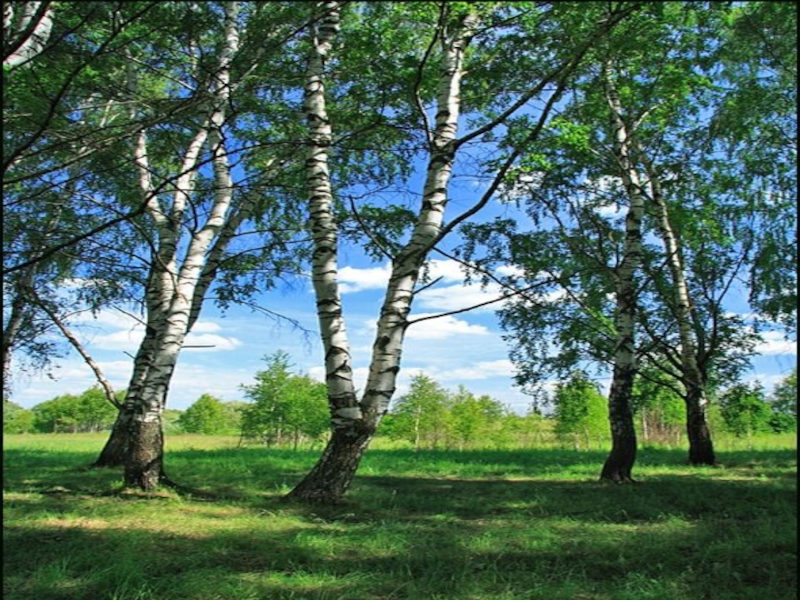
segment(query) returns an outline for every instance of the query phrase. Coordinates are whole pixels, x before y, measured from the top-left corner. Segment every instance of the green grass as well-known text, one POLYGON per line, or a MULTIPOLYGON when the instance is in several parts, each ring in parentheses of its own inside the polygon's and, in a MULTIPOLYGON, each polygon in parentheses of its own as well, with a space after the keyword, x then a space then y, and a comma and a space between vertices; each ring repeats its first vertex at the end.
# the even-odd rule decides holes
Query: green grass
POLYGON ((120 471, 85 469, 102 447, 105 435, 6 435, 4 446, 4 599, 15 600, 537 600, 703 600, 778 600, 796 598, 796 445, 793 437, 776 438, 770 446, 752 450, 718 445, 721 467, 688 468, 685 449, 642 448, 635 471, 639 485, 615 486, 596 481, 606 453, 550 449, 417 452, 376 446, 369 450, 345 503, 332 508, 282 503, 279 498, 313 465, 319 451, 267 450, 255 447, 235 448, 236 439, 177 435, 168 440, 167 470, 171 478, 199 491, 193 494, 164 490, 152 495, 122 490, 120 471))

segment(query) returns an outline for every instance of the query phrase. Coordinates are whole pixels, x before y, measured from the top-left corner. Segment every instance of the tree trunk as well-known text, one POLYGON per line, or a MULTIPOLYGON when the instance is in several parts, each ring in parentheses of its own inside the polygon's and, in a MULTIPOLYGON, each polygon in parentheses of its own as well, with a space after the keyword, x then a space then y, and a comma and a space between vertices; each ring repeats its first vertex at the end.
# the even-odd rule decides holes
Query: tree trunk
POLYGON ((612 438, 612 450, 603 467, 600 478, 618 483, 632 482, 631 472, 636 458, 636 436, 631 405, 631 397, 634 379, 637 371, 635 337, 635 326, 637 307, 636 275, 642 260, 642 235, 641 224, 643 216, 645 199, 638 172, 630 157, 631 132, 623 117, 623 111, 619 94, 614 84, 614 71, 609 61, 604 66, 604 77, 605 91, 611 114, 613 137, 613 149, 630 204, 626 219, 623 258, 616 271, 616 312, 615 316, 616 336, 613 377, 609 398, 609 416, 612 438))
POLYGON ((631 368, 615 367, 612 385, 609 397, 609 418, 612 436, 612 449, 602 469, 600 479, 612 481, 616 483, 633 483, 632 472, 637 452, 637 442, 630 400, 635 371, 631 368))
POLYGON ((140 415, 133 415, 129 422, 128 433, 130 442, 125 464, 124 479, 127 486, 135 487, 147 491, 154 490, 160 483, 166 479, 163 466, 163 451, 164 443, 161 416, 155 413, 140 415))
POLYGON ((11 311, 8 321, 4 323, 2 348, 3 356, 3 390, 8 392, 11 388, 11 372, 12 350, 16 342, 25 318, 25 312, 26 300, 19 288, 18 288, 11 303, 11 311))
POLYGON ((152 362, 155 349, 157 327, 154 326, 153 315, 155 311, 149 305, 148 310, 148 322, 145 333, 134 360, 134 366, 127 392, 122 408, 118 413, 110 435, 100 455, 92 466, 104 468, 123 467, 126 462, 130 445, 130 425, 138 397, 142 393, 150 366, 152 362))
POLYGON ((123 467, 126 462, 130 441, 130 426, 132 413, 123 408, 118 414, 110 435, 98 458, 92 465, 93 467, 104 468, 123 467))
POLYGON ((126 413, 121 415, 109 441, 107 456, 102 458, 104 462, 116 462, 123 453, 126 484, 148 491, 164 481, 162 416, 175 366, 186 336, 199 315, 204 295, 214 278, 219 261, 239 224, 248 216, 253 199, 244 200, 236 217, 232 214, 233 185, 223 129, 231 92, 230 65, 239 48, 238 17, 238 2, 226 2, 224 6, 225 38, 217 69, 207 91, 213 99, 209 115, 198 128, 184 153, 181 173, 177 176, 172 204, 168 211, 162 204, 153 183, 144 131, 138 136, 134 161, 139 171, 139 183, 147 203, 147 210, 158 231, 158 241, 150 271, 146 292, 148 314, 146 334, 136 358, 134 372, 125 405, 126 413), (175 225, 183 223, 202 161, 202 150, 207 146, 211 159, 215 184, 213 201, 205 221, 195 225, 187 242, 182 265, 178 268, 182 229, 175 225))
POLYGON ((658 227, 667 256, 667 260, 674 286, 675 313, 681 341, 680 359, 687 413, 686 425, 689 443, 689 464, 715 464, 713 445, 705 417, 706 406, 704 376, 699 366, 696 336, 692 327, 692 304, 679 244, 679 239, 673 228, 658 172, 642 151, 642 159, 649 176, 653 203, 657 213, 658 227))
POLYGON ((693 465, 716 465, 716 459, 712 441, 705 415, 705 404, 702 391, 693 387, 687 394, 686 400, 687 414, 686 430, 689 443, 689 463, 693 465))
POLYGON ((332 504, 341 502, 343 496, 350 486, 360 463, 362 457, 374 433, 374 429, 363 425, 363 421, 352 421, 353 426, 349 428, 335 428, 322 455, 313 468, 297 486, 286 496, 286 500, 298 500, 311 503, 332 504))
POLYGON ((316 28, 309 59, 304 97, 304 109, 309 127, 306 181, 314 246, 312 274, 326 364, 326 382, 331 413, 332 437, 318 462, 306 478, 287 497, 313 502, 337 502, 348 489, 362 456, 388 406, 395 389, 403 342, 414 289, 424 262, 441 229, 455 150, 453 146, 457 130, 460 105, 460 87, 465 49, 478 25, 476 16, 465 17, 444 50, 437 102, 436 126, 429 136, 430 155, 420 211, 410 240, 395 258, 380 315, 372 350, 368 380, 362 400, 358 401, 352 379, 352 364, 340 299, 337 256, 338 232, 334 211, 328 164, 328 147, 331 142, 332 130, 326 110, 323 80, 325 59, 339 30, 339 2, 325 2, 320 5, 322 15, 316 28))

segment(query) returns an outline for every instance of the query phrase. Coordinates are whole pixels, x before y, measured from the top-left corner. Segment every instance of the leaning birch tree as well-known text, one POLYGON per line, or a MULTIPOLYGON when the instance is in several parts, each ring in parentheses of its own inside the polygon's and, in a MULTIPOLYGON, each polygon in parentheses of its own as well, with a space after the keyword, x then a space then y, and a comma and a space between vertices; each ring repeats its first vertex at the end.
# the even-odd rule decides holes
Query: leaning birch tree
POLYGON ((673 226, 660 180, 661 176, 651 161, 638 149, 639 158, 643 163, 648 178, 649 202, 654 212, 658 231, 664 246, 665 258, 671 278, 673 294, 673 312, 679 335, 679 360, 677 364, 686 408, 686 430, 689 442, 689 463, 694 464, 703 464, 712 465, 716 462, 711 435, 706 419, 707 403, 707 379, 699 364, 700 351, 694 328, 693 304, 678 236, 673 226))

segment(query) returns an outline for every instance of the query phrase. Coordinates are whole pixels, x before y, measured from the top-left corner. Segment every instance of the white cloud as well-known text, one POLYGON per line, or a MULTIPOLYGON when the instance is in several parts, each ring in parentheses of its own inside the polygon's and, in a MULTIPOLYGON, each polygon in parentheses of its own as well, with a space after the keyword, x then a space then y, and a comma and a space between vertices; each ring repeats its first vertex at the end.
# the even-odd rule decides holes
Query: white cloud
POLYGON ((131 352, 136 350, 144 334, 144 328, 140 326, 137 327, 118 331, 112 333, 95 335, 89 338, 87 345, 89 352, 100 350, 121 350, 131 352))
MULTIPOLYGON (((117 310, 109 309, 98 310, 94 315, 90 311, 86 311, 73 315, 70 319, 70 323, 74 323, 82 328, 95 327, 106 329, 129 329, 135 327, 143 327, 142 323, 134 317, 117 310)), ((130 314, 136 314, 132 309, 130 314)), ((140 317, 143 321, 145 317, 140 317)))
POLYGON ((435 259, 428 262, 430 279, 442 278, 443 282, 461 282, 464 278, 464 268, 462 264, 453 260, 439 260, 435 259))
POLYGON ((763 339, 756 347, 756 351, 763 356, 790 355, 797 355, 797 344, 796 340, 787 340, 779 331, 768 331, 761 334, 763 339))
POLYGON ((622 216, 623 207, 617 203, 611 203, 610 205, 597 207, 594 211, 600 216, 606 218, 614 218, 622 216))
POLYGON ((499 359, 491 361, 481 361, 469 366, 438 372, 436 378, 445 381, 457 381, 491 379, 497 377, 506 377, 510 378, 514 375, 515 371, 513 364, 509 359, 499 359))
MULTIPOLYGON (((411 324, 407 331, 406 337, 409 339, 424 339, 428 340, 437 339, 445 339, 460 335, 489 335, 490 331, 485 326, 471 324, 464 320, 458 319, 451 315, 427 320, 418 324, 411 324)), ((423 317, 430 316, 434 313, 421 313, 413 315, 413 319, 417 319, 423 317)))
POLYGON ((339 270, 338 277, 341 293, 353 293, 371 289, 382 289, 386 287, 391 271, 391 267, 388 263, 380 267, 374 267, 362 269, 346 266, 339 270))
MULTIPOLYGON (((518 266, 514 265, 500 265, 496 270, 496 274, 500 276, 508 276, 518 278, 522 278, 525 274, 524 269, 518 266)), ((548 275, 544 274, 543 276, 545 277, 548 275)))
MULTIPOLYGON (((497 299, 503 295, 502 289, 497 284, 490 284, 484 288, 479 284, 455 285, 435 287, 424 290, 418 294, 415 300, 415 305, 426 309, 446 312, 468 308, 493 300, 497 299)), ((501 306, 499 302, 473 309, 477 311, 495 311, 501 306)))
POLYGON ((189 346, 210 346, 202 348, 187 348, 193 351, 226 351, 234 349, 241 346, 241 342, 236 338, 207 333, 196 334, 193 332, 186 337, 184 347, 189 346))
POLYGON ((192 334, 201 333, 211 333, 221 331, 222 327, 218 324, 213 322, 207 321, 198 320, 194 325, 192 329, 192 334))

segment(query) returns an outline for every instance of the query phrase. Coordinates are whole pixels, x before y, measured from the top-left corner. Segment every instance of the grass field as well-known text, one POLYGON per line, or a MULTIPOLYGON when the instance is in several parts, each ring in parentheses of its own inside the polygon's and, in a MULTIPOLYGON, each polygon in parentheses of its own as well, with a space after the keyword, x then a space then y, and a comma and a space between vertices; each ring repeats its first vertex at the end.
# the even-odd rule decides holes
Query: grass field
POLYGON ((279 500, 315 461, 319 451, 267 450, 255 447, 235 448, 235 439, 175 435, 168 440, 168 476, 198 492, 163 491, 150 495, 122 490, 120 471, 85 469, 101 449, 105 435, 21 435, 4 437, 4 599, 11 600, 581 600, 787 600, 797 598, 796 443, 793 436, 776 437, 747 449, 718 444, 720 467, 688 468, 685 450, 647 448, 640 450, 634 486, 616 486, 596 481, 606 453, 551 449, 464 451, 414 451, 372 447, 344 504, 330 508, 289 504, 279 500))

